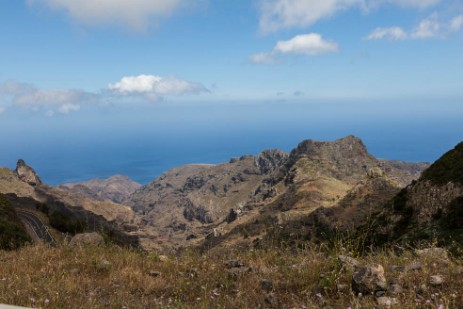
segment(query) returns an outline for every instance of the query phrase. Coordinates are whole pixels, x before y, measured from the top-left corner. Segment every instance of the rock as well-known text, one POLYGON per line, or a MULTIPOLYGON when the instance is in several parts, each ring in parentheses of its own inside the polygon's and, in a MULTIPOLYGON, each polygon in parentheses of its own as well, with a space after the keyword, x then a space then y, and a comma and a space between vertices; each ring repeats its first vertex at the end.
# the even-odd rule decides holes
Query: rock
POLYGON ((416 250, 415 252, 418 257, 426 257, 437 258, 447 260, 448 258, 448 253, 445 249, 441 248, 425 248, 427 249, 416 250))
POLYGON ((384 291, 379 291, 375 292, 375 294, 376 297, 381 297, 385 295, 387 293, 384 291))
POLYGON ((252 272, 252 268, 250 267, 234 267, 236 268, 229 269, 228 268, 227 273, 232 277, 236 278, 244 276, 244 275, 252 272))
POLYGON ((395 295, 403 293, 403 289, 401 285, 397 283, 394 283, 390 285, 389 290, 390 293, 395 295))
POLYGON ((266 296, 264 299, 266 303, 272 306, 276 305, 276 298, 274 294, 272 293, 271 293, 267 295, 266 296))
POLYGON ((424 267, 423 266, 420 262, 414 262, 412 263, 408 265, 407 265, 405 269, 408 271, 415 270, 420 270, 424 267))
POLYGON ((438 286, 443 284, 444 282, 444 277, 441 275, 432 275, 429 280, 429 284, 433 286, 438 286))
POLYGON ((370 294, 379 291, 387 291, 387 283, 386 279, 384 275, 384 269, 381 265, 377 264, 372 264, 358 269, 353 273, 352 280, 352 288, 355 293, 370 294))
POLYGON ((149 275, 153 277, 159 277, 161 274, 159 271, 151 270, 148 272, 148 276, 149 275))
POLYGON ((259 169, 262 174, 268 174, 272 172, 282 165, 289 158, 289 154, 277 149, 267 150, 261 152, 255 160, 255 164, 259 169))
POLYGON ((350 290, 350 286, 347 284, 344 283, 340 283, 336 285, 337 289, 338 292, 343 293, 348 293, 350 290))
POLYGON ((260 282, 260 284, 262 288, 263 289, 267 291, 269 291, 273 290, 273 281, 269 279, 262 279, 260 282))
POLYGON ((170 259, 168 257, 164 255, 159 255, 161 256, 158 256, 159 261, 162 262, 166 262, 170 259))
POLYGON ((385 296, 377 298, 377 302, 380 307, 391 307, 398 304, 398 300, 396 298, 384 297, 385 296))
POLYGON ((348 267, 354 269, 360 267, 360 263, 355 259, 351 257, 342 255, 339 255, 338 258, 339 261, 343 267, 348 267))
POLYGON ((428 288, 426 284, 422 284, 418 287, 417 292, 417 294, 423 294, 427 292, 428 290, 428 288))
POLYGON ((393 265, 389 268, 391 268, 391 271, 396 272, 403 272, 407 269, 406 268, 405 266, 401 266, 393 265))
POLYGON ((95 232, 91 232, 93 233, 83 233, 75 235, 71 240, 69 244, 71 246, 99 246, 104 244, 104 238, 99 234, 95 232))
POLYGON ((379 167, 375 167, 368 169, 368 170, 367 174, 369 178, 376 178, 383 177, 385 174, 383 170, 379 167))
POLYGON ((244 266, 244 263, 242 261, 233 259, 231 260, 229 260, 225 262, 225 265, 228 269, 242 267, 244 266))
POLYGON ((110 269, 111 265, 111 263, 109 261, 105 260, 101 260, 99 264, 97 265, 97 269, 100 271, 108 271, 110 269))
POLYGON ((26 164, 24 160, 21 159, 17 161, 16 172, 20 180, 32 186, 36 186, 41 184, 42 183, 39 177, 36 173, 33 168, 27 165, 26 164))

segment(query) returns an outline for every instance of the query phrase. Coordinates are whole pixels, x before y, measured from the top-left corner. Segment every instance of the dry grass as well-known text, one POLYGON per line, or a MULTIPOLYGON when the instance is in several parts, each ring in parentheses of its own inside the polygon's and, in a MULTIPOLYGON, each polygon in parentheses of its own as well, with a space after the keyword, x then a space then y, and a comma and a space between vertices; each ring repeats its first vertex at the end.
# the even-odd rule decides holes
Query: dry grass
MULTIPOLYGON (((318 249, 291 250, 287 249, 210 252, 202 255, 194 252, 184 252, 176 256, 170 256, 167 261, 153 253, 143 253, 114 246, 78 248, 63 246, 53 248, 37 245, 10 252, 0 251, 0 303, 46 308, 282 308, 373 308, 377 305, 374 296, 354 296, 349 287, 352 270, 343 270, 337 259, 337 252, 318 249), (241 260, 252 271, 232 274, 224 263, 231 259, 241 260), (273 280, 273 288, 267 291, 260 285, 263 279, 273 280), (339 291, 337 285, 343 283, 349 285, 345 291, 339 291), (149 271, 160 271, 160 276, 150 276, 149 271), (105 260, 110 262, 109 268, 99 265, 105 260), (269 302, 269 295, 273 295, 273 302, 269 302)), ((436 257, 420 258, 424 269, 399 273, 392 270, 390 265, 408 265, 418 259, 410 251, 399 256, 391 252, 371 254, 358 259, 362 264, 379 263, 385 267, 388 281, 396 281, 404 287, 404 293, 395 296, 400 304, 396 308, 444 308, 463 308, 463 277, 459 261, 445 262, 436 257), (419 287, 428 281, 430 275, 440 274, 445 277, 445 285, 420 292, 419 287)))

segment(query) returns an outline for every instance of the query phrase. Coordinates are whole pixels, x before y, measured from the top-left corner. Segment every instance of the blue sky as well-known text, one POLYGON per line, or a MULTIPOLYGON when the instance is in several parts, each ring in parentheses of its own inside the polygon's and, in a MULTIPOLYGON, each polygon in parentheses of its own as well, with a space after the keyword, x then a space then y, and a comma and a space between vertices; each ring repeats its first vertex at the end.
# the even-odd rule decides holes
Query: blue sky
MULTIPOLYGON (((87 158, 94 156, 95 149, 116 149, 130 144, 135 152, 120 151, 118 163, 141 154, 156 157, 162 144, 186 143, 199 146, 194 157, 188 155, 146 172, 143 182, 168 167, 193 161, 222 162, 232 155, 257 152, 263 148, 279 147, 288 151, 304 138, 333 139, 349 134, 360 135, 375 155, 387 158, 420 161, 431 161, 463 139, 461 120, 463 113, 463 2, 459 0, 2 0, 0 4, 0 140, 12 146, 0 154, 0 165, 11 165, 21 156, 46 174, 51 168, 62 169, 71 153, 87 158)), ((105 176, 119 172, 130 174, 130 170, 105 167, 105 176)), ((165 147, 163 159, 181 149, 165 147)), ((46 176, 58 184, 62 179, 58 173, 46 176)), ((107 160, 105 156, 94 165, 103 166, 107 160)), ((94 171, 87 171, 89 177, 102 175, 94 171)))
POLYGON ((408 98, 418 100, 431 97, 439 100, 463 97, 461 82, 463 56, 463 2, 448 0, 238 0, 135 0, 93 1, 49 0, 4 0, 0 5, 0 83, 0 107, 4 113, 16 108, 35 111, 46 116, 78 112, 96 104, 131 104, 137 109, 135 101, 199 102, 242 101, 250 100, 281 101, 320 99, 356 99, 360 100, 408 98))

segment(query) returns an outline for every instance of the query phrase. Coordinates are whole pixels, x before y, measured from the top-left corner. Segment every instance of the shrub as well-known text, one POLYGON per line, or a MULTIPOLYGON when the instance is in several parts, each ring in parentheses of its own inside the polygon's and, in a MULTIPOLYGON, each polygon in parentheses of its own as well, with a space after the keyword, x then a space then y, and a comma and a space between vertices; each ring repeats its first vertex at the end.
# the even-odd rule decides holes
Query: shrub
POLYGON ((85 223, 79 220, 75 220, 71 219, 67 216, 61 212, 57 211, 54 211, 49 217, 50 225, 56 229, 64 233, 75 234, 80 233, 84 231, 86 226, 85 223))
POLYGON ((24 226, 18 217, 14 209, 11 204, 6 197, 0 194, 0 250, 9 250, 16 249, 22 246, 31 241, 30 235, 29 237, 24 226))

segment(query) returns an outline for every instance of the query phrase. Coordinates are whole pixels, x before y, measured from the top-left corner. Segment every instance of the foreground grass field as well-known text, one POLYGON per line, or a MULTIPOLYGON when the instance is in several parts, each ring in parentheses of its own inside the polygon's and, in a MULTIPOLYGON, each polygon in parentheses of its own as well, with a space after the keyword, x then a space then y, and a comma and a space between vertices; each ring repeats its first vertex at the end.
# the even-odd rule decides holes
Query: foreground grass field
MULTIPOLYGON (((351 289, 353 268, 348 267, 339 261, 337 250, 325 250, 318 248, 296 250, 284 249, 212 252, 204 254, 184 252, 176 256, 162 256, 125 249, 113 246, 75 248, 66 245, 51 248, 41 245, 23 247, 17 251, 0 251, 0 303, 42 308, 371 308, 380 307, 377 297, 373 295, 354 295, 351 289)), ((373 253, 357 259, 363 265, 375 263, 383 265, 388 283, 398 285, 402 289, 389 289, 385 295, 391 298, 383 305, 398 308, 463 308, 463 276, 461 261, 447 258, 441 255, 416 256, 412 251, 406 251, 399 256, 392 252, 373 253), (443 283, 435 285, 429 283, 432 275, 442 275, 443 283)))

